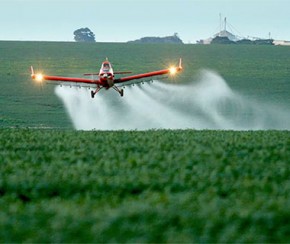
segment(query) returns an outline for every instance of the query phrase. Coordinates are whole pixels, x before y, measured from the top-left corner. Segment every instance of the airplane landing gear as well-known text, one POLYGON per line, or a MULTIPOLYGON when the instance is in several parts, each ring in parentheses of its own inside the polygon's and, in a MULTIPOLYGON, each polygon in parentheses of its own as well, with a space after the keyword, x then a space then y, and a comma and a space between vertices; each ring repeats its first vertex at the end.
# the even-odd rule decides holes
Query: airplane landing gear
MULTIPOLYGON (((117 88, 119 87, 113 86, 112 88, 117 91, 120 95, 122 98, 124 95, 124 90, 122 89, 117 88)), ((97 87, 97 88, 94 92, 92 89, 91 94, 91 98, 94 98, 95 96, 99 91, 102 87, 97 87)))
POLYGON ((91 96, 93 99, 96 94, 102 87, 99 87, 99 85, 95 91, 91 91, 91 96))
POLYGON ((113 86, 113 89, 117 91, 120 95, 122 98, 124 94, 124 90, 122 89, 117 88, 119 87, 113 86))

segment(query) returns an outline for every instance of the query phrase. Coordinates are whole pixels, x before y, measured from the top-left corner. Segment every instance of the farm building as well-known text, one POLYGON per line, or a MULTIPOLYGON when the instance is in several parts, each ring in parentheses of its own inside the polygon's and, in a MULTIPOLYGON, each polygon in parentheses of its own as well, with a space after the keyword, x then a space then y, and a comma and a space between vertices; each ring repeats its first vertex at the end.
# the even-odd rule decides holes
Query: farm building
MULTIPOLYGON (((270 38, 270 34, 269 32, 269 37, 268 39, 258 38, 246 38, 238 36, 228 31, 227 28, 229 25, 230 29, 232 29, 230 24, 228 23, 226 18, 224 18, 223 24, 221 20, 220 25, 220 31, 211 37, 203 40, 197 41, 197 44, 236 44, 265 45, 274 45, 274 40, 270 38), (222 28, 223 25, 223 30, 222 28)), ((279 42, 279 45, 285 45, 285 42, 279 42)))

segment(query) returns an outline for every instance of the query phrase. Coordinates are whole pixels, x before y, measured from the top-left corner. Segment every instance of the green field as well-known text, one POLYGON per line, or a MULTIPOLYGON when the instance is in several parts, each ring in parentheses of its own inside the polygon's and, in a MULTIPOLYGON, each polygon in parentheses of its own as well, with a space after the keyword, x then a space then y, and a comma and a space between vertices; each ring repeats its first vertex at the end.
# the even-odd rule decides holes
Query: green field
POLYGON ((0 162, 0 242, 173 242, 289 242, 290 230, 290 184, 289 179, 290 131, 261 131, 249 132, 176 130, 171 132, 162 130, 139 132, 135 131, 91 132, 20 129, 1 129, 0 134, 1 145, 0 162))
POLYGON ((196 80, 201 69, 215 70, 224 78, 232 89, 247 98, 280 106, 288 109, 290 105, 290 76, 290 47, 261 46, 139 45, 96 43, 0 42, 0 188, 0 242, 6 243, 17 242, 198 242, 289 242, 290 184, 289 178, 290 132, 273 130, 261 131, 183 130, 115 131, 75 131, 62 103, 54 93, 54 87, 50 85, 42 86, 33 83, 30 78, 30 65, 51 75, 80 76, 84 73, 96 72, 105 57, 109 57, 116 70, 132 70, 138 73, 165 67, 173 61, 183 58, 184 71, 176 80, 168 81, 183 84, 196 80))
POLYGON ((1 109, 0 120, 0 127, 34 127, 73 128, 61 102, 54 93, 54 87, 50 85, 41 86, 33 83, 30 78, 30 66, 33 65, 37 69, 45 70, 46 74, 52 74, 70 76, 82 76, 83 73, 98 72, 101 63, 107 56, 113 64, 116 70, 131 70, 137 73, 144 72, 166 67, 173 62, 178 62, 179 57, 183 58, 184 72, 173 82, 186 83, 196 79, 201 69, 209 69, 218 72, 227 82, 231 88, 243 94, 247 97, 252 98, 288 108, 290 104, 290 87, 289 76, 290 47, 266 46, 196 45, 156 45, 92 43, 93 44, 75 43, 25 42, 2 42, 0 44, 0 81, 1 85, 0 96, 0 105, 1 109))

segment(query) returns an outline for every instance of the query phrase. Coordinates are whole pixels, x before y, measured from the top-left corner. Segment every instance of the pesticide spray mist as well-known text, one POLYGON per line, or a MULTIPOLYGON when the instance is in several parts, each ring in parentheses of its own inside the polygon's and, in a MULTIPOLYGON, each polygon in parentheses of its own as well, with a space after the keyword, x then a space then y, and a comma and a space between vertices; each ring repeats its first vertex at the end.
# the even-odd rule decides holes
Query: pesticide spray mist
POLYGON ((250 101, 232 90, 229 87, 222 77, 212 71, 204 70, 197 81, 184 85, 168 84, 157 81, 153 83, 148 83, 126 87, 124 97, 121 97, 112 89, 107 90, 103 89, 92 100, 89 90, 84 88, 71 88, 58 86, 55 91, 58 97, 62 100, 75 128, 79 130, 136 130, 159 129, 221 129, 244 130, 271 129, 290 129, 290 114, 271 105, 260 104, 254 101, 250 101))

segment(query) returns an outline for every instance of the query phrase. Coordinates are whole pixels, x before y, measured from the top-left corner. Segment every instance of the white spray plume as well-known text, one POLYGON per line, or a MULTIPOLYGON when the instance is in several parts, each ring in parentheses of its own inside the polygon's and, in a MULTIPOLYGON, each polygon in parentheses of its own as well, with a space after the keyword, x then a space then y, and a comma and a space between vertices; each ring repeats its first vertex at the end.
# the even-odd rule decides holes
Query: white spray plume
POLYGON ((58 97, 62 100, 75 128, 79 130, 136 130, 159 129, 222 129, 245 130, 270 129, 290 129, 290 114, 284 110, 280 109, 271 105, 260 104, 245 98, 236 92, 232 91, 223 78, 214 72, 205 70, 201 72, 199 81, 194 81, 186 85, 174 84, 168 84, 157 81, 140 85, 130 86, 126 87, 124 97, 120 97, 118 93, 112 89, 107 90, 103 89, 92 100, 89 90, 84 88, 70 88, 57 86, 55 91, 58 97))

